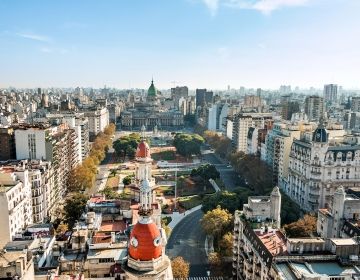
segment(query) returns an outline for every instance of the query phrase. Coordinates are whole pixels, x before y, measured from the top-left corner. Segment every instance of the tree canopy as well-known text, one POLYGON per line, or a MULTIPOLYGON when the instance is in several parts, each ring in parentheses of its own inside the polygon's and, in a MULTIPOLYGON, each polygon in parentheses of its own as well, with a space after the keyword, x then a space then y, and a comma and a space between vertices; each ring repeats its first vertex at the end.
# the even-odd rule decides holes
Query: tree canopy
POLYGON ((219 173, 214 165, 209 164, 205 164, 198 167, 199 168, 192 169, 191 174, 192 177, 198 176, 202 177, 204 181, 209 181, 207 180, 212 179, 214 180, 219 178, 220 177, 220 173, 219 173))
POLYGON ((72 229, 75 224, 75 223, 81 216, 81 215, 85 209, 85 208, 88 198, 86 195, 78 193, 77 193, 72 196, 66 199, 66 200, 64 208, 64 219, 69 228, 72 229))
POLYGON ((212 235, 216 237, 221 235, 231 224, 232 220, 232 214, 229 213, 229 211, 218 206, 218 207, 206 213, 201 220, 201 225, 204 230, 208 235, 212 235))
POLYGON ((189 276, 190 267, 188 262, 187 262, 180 256, 175 258, 171 261, 171 263, 173 274, 173 278, 176 279, 187 279, 189 276))
POLYGON ((189 157, 193 155, 197 155, 201 154, 200 146, 203 144, 205 140, 201 136, 197 134, 193 134, 177 133, 174 138, 174 139, 173 143, 176 148, 178 153, 186 157, 189 157))
POLYGON ((230 232, 228 232, 224 234, 219 242, 220 252, 223 256, 232 256, 233 244, 233 234, 230 232))
POLYGON ((130 134, 122 137, 117 140, 113 143, 113 147, 117 155, 121 156, 125 159, 126 156, 130 157, 128 158, 133 158, 135 155, 137 147, 141 140, 141 137, 139 133, 132 133, 130 134))
POLYGON ((105 128, 104 133, 100 132, 96 137, 92 145, 89 155, 82 163, 71 170, 70 175, 68 181, 68 189, 73 192, 82 191, 86 189, 90 189, 94 184, 97 171, 97 166, 105 157, 105 153, 111 143, 111 137, 115 131, 115 124, 110 124, 105 128))
POLYGON ((316 231, 317 223, 317 219, 316 217, 312 215, 306 214, 304 217, 295 222, 288 224, 284 226, 284 229, 288 237, 294 238, 303 237, 309 237, 316 231))

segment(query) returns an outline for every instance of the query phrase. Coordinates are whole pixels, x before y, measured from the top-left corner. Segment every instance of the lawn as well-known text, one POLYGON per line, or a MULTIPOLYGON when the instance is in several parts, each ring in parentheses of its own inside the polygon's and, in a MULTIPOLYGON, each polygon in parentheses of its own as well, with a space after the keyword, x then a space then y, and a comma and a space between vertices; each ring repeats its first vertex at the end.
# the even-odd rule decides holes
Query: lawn
POLYGON ((109 176, 106 183, 106 187, 112 188, 113 189, 117 189, 119 184, 119 177, 116 173, 115 177, 114 175, 109 175, 109 176))

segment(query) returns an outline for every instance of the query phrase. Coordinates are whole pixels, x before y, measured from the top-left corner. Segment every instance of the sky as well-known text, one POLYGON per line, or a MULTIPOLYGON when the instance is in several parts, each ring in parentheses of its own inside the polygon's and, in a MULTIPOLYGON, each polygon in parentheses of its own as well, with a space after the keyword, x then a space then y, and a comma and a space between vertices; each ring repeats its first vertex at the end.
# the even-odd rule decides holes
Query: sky
POLYGON ((229 84, 231 88, 247 87, 276 88, 283 84, 302 87, 321 87, 327 83, 337 83, 346 88, 360 88, 360 0, 97 0, 0 0, 0 87, 94 87, 147 88, 153 76, 157 88, 169 88, 175 85, 186 85, 190 88, 226 89, 229 84))

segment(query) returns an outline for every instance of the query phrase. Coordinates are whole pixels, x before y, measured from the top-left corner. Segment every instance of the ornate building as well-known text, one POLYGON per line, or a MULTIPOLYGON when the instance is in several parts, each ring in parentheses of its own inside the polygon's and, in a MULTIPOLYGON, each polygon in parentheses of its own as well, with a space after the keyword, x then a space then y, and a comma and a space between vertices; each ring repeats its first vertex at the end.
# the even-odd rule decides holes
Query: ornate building
POLYGON ((121 125, 123 129, 131 130, 139 128, 143 126, 147 127, 148 129, 152 129, 156 126, 166 129, 178 129, 183 127, 184 123, 183 114, 176 109, 167 109, 162 105, 160 101, 158 92, 154 85, 153 80, 147 92, 146 100, 143 100, 140 102, 131 101, 126 111, 121 112, 121 125))
POLYGON ((142 279, 146 280, 159 279, 173 279, 171 264, 169 259, 165 253, 165 247, 167 242, 166 233, 161 227, 161 209, 159 204, 156 200, 155 187, 155 181, 151 176, 151 163, 152 161, 148 144, 144 140, 138 144, 136 155, 137 164, 136 175, 136 180, 139 184, 140 203, 139 210, 139 221, 136 223, 131 231, 128 247, 128 257, 127 262, 123 268, 125 272, 125 279, 142 279))
POLYGON ((343 135, 343 130, 339 128, 326 129, 321 121, 319 127, 313 132, 312 136, 304 134, 300 140, 294 140, 291 148, 290 155, 288 178, 287 183, 283 187, 286 193, 305 210, 312 211, 316 211, 320 208, 328 208, 332 203, 333 195, 338 187, 343 186, 345 190, 359 185, 360 181, 360 137, 352 135, 343 135))

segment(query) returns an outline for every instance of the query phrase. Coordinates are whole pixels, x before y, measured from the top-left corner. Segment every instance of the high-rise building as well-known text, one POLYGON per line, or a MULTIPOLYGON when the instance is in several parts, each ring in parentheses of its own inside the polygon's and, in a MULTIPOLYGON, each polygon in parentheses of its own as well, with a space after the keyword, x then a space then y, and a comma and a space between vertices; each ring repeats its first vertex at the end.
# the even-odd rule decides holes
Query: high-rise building
POLYGON ((77 136, 75 130, 69 128, 67 124, 62 124, 62 125, 54 127, 39 125, 18 126, 15 131, 16 154, 18 160, 27 159, 47 160, 51 162, 54 173, 53 179, 54 181, 54 186, 51 192, 50 205, 55 205, 58 201, 62 199, 67 189, 70 172, 79 162, 78 145, 77 136))
POLYGON ((351 100, 351 111, 356 112, 360 112, 360 97, 358 96, 356 97, 352 97, 351 100))
POLYGON ((200 107, 198 106, 202 107, 207 104, 211 104, 213 101, 213 92, 211 91, 207 91, 207 89, 196 89, 196 108, 200 107))
POLYGON ((85 117, 87 117, 89 122, 89 134, 91 139, 95 137, 99 132, 103 132, 105 128, 109 123, 109 113, 107 107, 102 107, 104 108, 97 108, 93 110, 86 111, 85 113, 85 117))
POLYGON ((326 103, 333 103, 337 102, 338 85, 334 84, 327 84, 325 85, 324 86, 324 90, 323 95, 324 93, 324 99, 326 103))
POLYGON ((322 116, 323 118, 324 112, 324 100, 323 98, 318 96, 313 95, 311 96, 306 97, 305 102, 305 112, 308 117, 309 120, 312 121, 319 121, 322 116))
POLYGON ((249 128, 252 127, 264 128, 266 121, 272 119, 272 113, 239 113, 234 116, 232 126, 232 142, 233 148, 236 152, 241 151, 247 154, 248 146, 248 136, 249 128))
POLYGON ((299 103, 295 101, 291 101, 291 97, 290 95, 286 95, 281 97, 281 115, 284 120, 290 120, 293 114, 296 113, 300 112, 300 107, 299 103))
POLYGON ((1 127, 0 130, 0 161, 3 161, 16 158, 15 141, 15 137, 13 128, 7 127, 1 127))
POLYGON ((181 97, 186 98, 184 99, 188 98, 188 88, 187 86, 183 86, 179 87, 178 86, 174 88, 171 88, 171 98, 175 103, 175 107, 178 108, 179 106, 179 101, 181 97))

